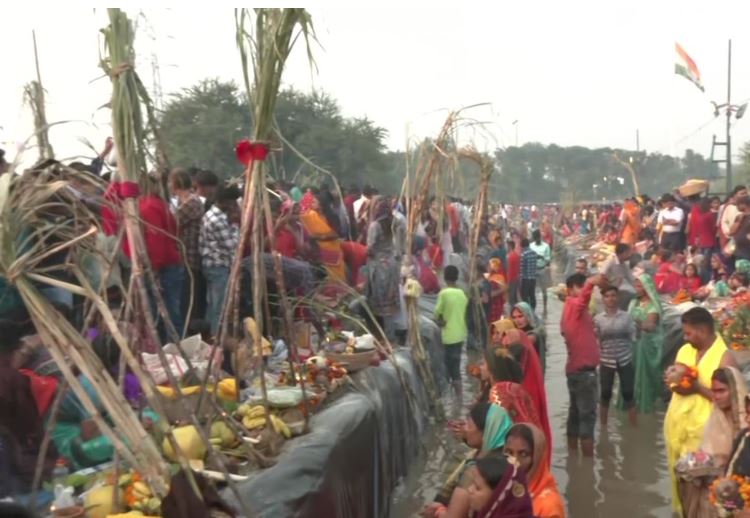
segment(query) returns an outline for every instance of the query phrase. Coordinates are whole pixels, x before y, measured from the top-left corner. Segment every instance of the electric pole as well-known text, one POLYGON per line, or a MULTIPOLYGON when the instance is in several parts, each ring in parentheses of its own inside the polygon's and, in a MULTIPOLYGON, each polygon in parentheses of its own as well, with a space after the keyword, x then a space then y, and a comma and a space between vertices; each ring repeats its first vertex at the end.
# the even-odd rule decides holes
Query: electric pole
POLYGON ((711 160, 715 163, 724 163, 726 172, 726 189, 728 194, 732 189, 732 166, 731 143, 731 120, 733 113, 736 119, 742 118, 747 107, 747 103, 740 105, 731 105, 731 81, 732 59, 732 44, 731 39, 728 42, 727 90, 727 99, 725 104, 718 104, 712 101, 714 108, 714 116, 719 117, 721 108, 725 110, 726 120, 726 133, 724 142, 717 142, 715 134, 713 137, 711 153, 711 160), (725 160, 717 160, 713 158, 714 154, 714 148, 717 146, 725 146, 726 150, 725 160))

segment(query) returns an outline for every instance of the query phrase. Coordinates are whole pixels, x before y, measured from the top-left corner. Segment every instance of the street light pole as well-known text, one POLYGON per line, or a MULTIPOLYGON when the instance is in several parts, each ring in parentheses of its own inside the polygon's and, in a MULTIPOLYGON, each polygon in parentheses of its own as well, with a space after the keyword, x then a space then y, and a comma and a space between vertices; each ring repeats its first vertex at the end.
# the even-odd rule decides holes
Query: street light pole
POLYGON ((730 109, 731 105, 731 71, 732 49, 732 43, 730 38, 728 44, 728 68, 727 91, 727 100, 726 121, 726 190, 728 194, 732 189, 732 167, 731 144, 730 130, 731 124, 731 118, 732 110, 730 109))

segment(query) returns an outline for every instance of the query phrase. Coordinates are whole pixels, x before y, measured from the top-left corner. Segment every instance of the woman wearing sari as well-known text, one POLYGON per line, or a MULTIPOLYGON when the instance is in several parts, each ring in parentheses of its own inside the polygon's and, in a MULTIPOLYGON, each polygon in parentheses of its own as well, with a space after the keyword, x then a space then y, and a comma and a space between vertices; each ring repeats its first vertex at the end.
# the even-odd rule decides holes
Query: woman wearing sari
POLYGON ((511 312, 511 317, 516 327, 521 331, 525 332, 538 354, 543 374, 546 369, 546 331, 543 323, 538 317, 528 303, 524 302, 520 302, 514 306, 511 312))
POLYGON ((383 330, 385 328, 385 318, 394 316, 399 310, 399 304, 400 266, 394 251, 393 226, 393 220, 390 199, 379 196, 372 201, 373 212, 367 233, 367 240, 368 260, 366 266, 367 278, 365 291, 369 307, 383 330))
POLYGON ((722 367, 714 371, 711 380, 711 389, 713 397, 713 406, 704 430, 700 451, 709 454, 713 461, 713 469, 702 466, 690 468, 687 462, 677 462, 675 470, 678 481, 678 492, 684 516, 688 518, 713 518, 717 516, 716 511, 708 502, 709 488, 714 479, 725 471, 732 451, 733 442, 745 425, 746 416, 745 399, 748 393, 746 383, 740 371, 733 367, 722 367))
POLYGON ((518 363, 512 357, 508 349, 497 347, 486 352, 484 361, 481 367, 483 379, 488 380, 487 402, 501 406, 507 411, 513 423, 529 422, 537 425, 541 424, 540 418, 533 400, 529 394, 520 384, 523 377, 523 373, 518 363))
POLYGON ((551 435, 544 382, 544 377, 538 356, 526 333, 517 329, 511 319, 503 319, 493 324, 493 341, 512 352, 523 372, 523 378, 521 385, 531 397, 540 420, 538 424, 544 432, 549 444, 551 444, 551 435), (521 347, 511 347, 516 344, 521 347))
POLYGON ((503 264, 500 258, 494 257, 489 260, 488 269, 488 273, 484 276, 491 285, 489 311, 487 322, 493 322, 503 318, 505 298, 505 293, 507 285, 503 264))
POLYGON ((489 456, 503 456, 502 450, 507 432, 512 427, 512 422, 506 410, 500 406, 487 403, 479 403, 472 408, 466 421, 453 429, 454 437, 461 440, 474 451, 469 458, 464 459, 451 474, 435 498, 435 502, 426 506, 422 511, 422 516, 427 518, 464 517, 469 514, 469 501, 467 489, 468 481, 466 477, 468 469, 479 459, 489 456))
POLYGON ((630 303, 629 312, 635 321, 638 334, 634 349, 635 379, 635 405, 639 412, 646 413, 654 412, 655 403, 661 394, 662 386, 662 370, 661 365, 664 335, 663 326, 663 311, 653 278, 644 272, 636 280, 634 285, 636 296, 630 303))
POLYGON ((532 504, 526 484, 526 476, 520 468, 505 458, 486 458, 479 461, 469 472, 470 482, 468 490, 471 513, 470 518, 532 518, 532 504))
POLYGON ((301 212, 300 219, 305 230, 311 239, 316 242, 318 250, 318 258, 325 268, 328 274, 328 280, 336 282, 346 282, 346 273, 340 237, 321 212, 319 200, 309 189, 299 202, 301 212))
POLYGON ((528 423, 522 423, 513 426, 507 435, 504 450, 505 455, 515 458, 526 474, 529 492, 532 500, 534 518, 565 518, 565 506, 554 478, 550 471, 549 467, 544 461, 548 451, 546 441, 543 433, 538 427, 528 423))

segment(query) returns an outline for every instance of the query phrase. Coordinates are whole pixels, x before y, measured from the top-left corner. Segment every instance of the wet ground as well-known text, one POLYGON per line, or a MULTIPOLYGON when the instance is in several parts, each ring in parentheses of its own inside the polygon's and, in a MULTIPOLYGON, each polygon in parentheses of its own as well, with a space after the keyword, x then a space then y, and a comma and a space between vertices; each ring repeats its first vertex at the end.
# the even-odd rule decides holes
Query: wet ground
MULTIPOLYGON (((565 427, 568 405, 568 396, 564 371, 566 350, 558 329, 562 305, 558 300, 549 300, 549 313, 546 320, 548 352, 546 381, 549 412, 553 435, 553 472, 568 506, 569 518, 644 518, 648 517, 667 518, 672 516, 670 508, 670 489, 662 430, 663 410, 654 415, 640 415, 637 429, 630 427, 624 414, 611 410, 607 430, 601 430, 597 422, 595 458, 583 459, 576 455, 569 455, 565 441, 565 427)), ((424 448, 410 471, 409 477, 395 492, 391 518, 415 517, 424 504, 431 501, 444 480, 446 467, 467 450, 442 427, 434 427, 424 439, 424 448)), ((474 393, 471 380, 464 378, 465 398, 474 393)))

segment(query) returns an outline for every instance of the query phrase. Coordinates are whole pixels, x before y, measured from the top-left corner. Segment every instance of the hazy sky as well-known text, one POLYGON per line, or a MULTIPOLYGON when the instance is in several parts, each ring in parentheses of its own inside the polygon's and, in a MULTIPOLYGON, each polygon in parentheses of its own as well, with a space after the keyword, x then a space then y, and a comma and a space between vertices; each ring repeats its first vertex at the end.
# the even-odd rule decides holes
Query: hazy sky
MULTIPOLYGON (((301 89, 320 88, 337 97, 346 116, 367 116, 389 131, 388 147, 403 148, 407 139, 435 134, 449 109, 479 103, 491 103, 469 114, 488 123, 488 133, 474 136, 479 146, 514 145, 514 119, 519 121, 519 142, 536 141, 556 144, 635 148, 635 130, 639 128, 642 149, 679 154, 689 147, 708 155, 712 132, 723 138, 723 119, 714 122, 709 101, 726 99, 727 38, 733 37, 733 102, 750 99, 750 38, 746 27, 750 16, 750 2, 608 1, 570 0, 566 2, 526 2, 456 3, 452 8, 404 3, 379 7, 310 7, 320 44, 313 49, 318 71, 311 71, 302 46, 298 47, 284 75, 285 82, 301 89), (706 89, 705 95, 684 78, 674 75, 674 42, 678 40, 699 66, 706 89)), ((4 77, 0 85, 0 140, 12 157, 14 144, 28 137, 32 130, 28 109, 22 106, 22 85, 34 77, 31 29, 36 29, 43 81, 48 92, 48 120, 79 120, 51 129, 52 142, 61 157, 87 152, 78 137, 100 142, 108 133, 109 112, 96 109, 108 101, 110 86, 98 67, 97 31, 106 23, 105 12, 85 7, 50 7, 42 18, 34 7, 15 9, 0 32, 4 77)), ((207 76, 241 81, 240 61, 235 47, 233 10, 222 7, 212 8, 145 8, 152 37, 141 20, 137 44, 139 72, 150 85, 152 54, 158 58, 164 97, 207 76)), ((736 123, 733 136, 735 147, 750 138, 750 116, 736 123)))

